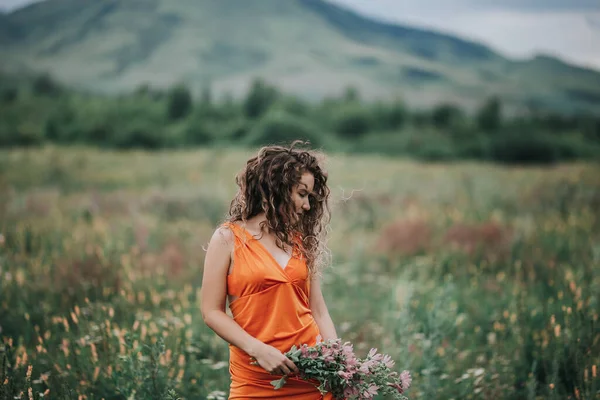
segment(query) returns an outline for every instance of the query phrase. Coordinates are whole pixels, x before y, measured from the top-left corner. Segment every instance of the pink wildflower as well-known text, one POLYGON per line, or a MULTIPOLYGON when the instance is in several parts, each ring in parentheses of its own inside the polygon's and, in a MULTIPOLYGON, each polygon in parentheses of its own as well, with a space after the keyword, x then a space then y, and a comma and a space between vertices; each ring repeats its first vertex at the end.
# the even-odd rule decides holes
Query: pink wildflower
POLYGON ((376 361, 374 360, 368 360, 364 362, 363 362, 359 369, 359 370, 365 374, 370 374, 370 368, 376 365, 376 361))
POLYGON ((363 392, 363 395, 364 397, 369 399, 378 394, 378 390, 379 388, 377 385, 373 384, 371 384, 367 389, 367 390, 363 392))
POLYGON ((349 357, 354 357, 353 346, 353 345, 347 343, 347 344, 344 345, 342 349, 344 356, 348 358, 349 357))
MULTIPOLYGON (((295 362, 302 372, 298 375, 303 380, 315 379, 320 382, 318 390, 332 392, 335 398, 348 398, 372 400, 377 396, 379 388, 388 386, 396 391, 393 398, 404 398, 402 395, 411 384, 412 380, 409 372, 405 370, 400 374, 390 369, 396 364, 389 355, 379 354, 375 348, 371 349, 366 358, 359 358, 354 353, 352 344, 348 342, 342 343, 341 339, 324 341, 319 336, 317 345, 310 347, 305 345, 300 346, 299 350, 295 347, 290 350, 290 354, 299 359, 295 362)), ((286 382, 280 380, 271 382, 275 389, 281 388, 286 382)))
POLYGON ((309 353, 309 351, 308 346, 304 345, 301 348, 301 353, 303 357, 308 357, 309 353))
POLYGON ((387 368, 392 368, 395 364, 395 363, 389 355, 385 355, 382 361, 387 368))
POLYGON ((342 377, 344 380, 348 381, 352 378, 353 374, 351 372, 343 371, 338 371, 338 375, 342 377))
POLYGON ((377 353, 377 349, 376 348, 372 348, 369 352, 367 358, 370 359, 377 361, 379 361, 383 359, 383 355, 377 353))
POLYGON ((352 358, 347 358, 345 363, 347 367, 348 370, 352 369, 356 369, 357 364, 358 366, 358 360, 354 357, 350 357, 352 358))
POLYGON ((404 389, 408 389, 411 385, 412 381, 411 375, 410 375, 409 371, 404 370, 400 375, 401 383, 402 381, 402 386, 404 389))
POLYGON ((335 352, 332 348, 326 347, 322 349, 322 356, 325 362, 330 363, 334 361, 335 361, 335 352))

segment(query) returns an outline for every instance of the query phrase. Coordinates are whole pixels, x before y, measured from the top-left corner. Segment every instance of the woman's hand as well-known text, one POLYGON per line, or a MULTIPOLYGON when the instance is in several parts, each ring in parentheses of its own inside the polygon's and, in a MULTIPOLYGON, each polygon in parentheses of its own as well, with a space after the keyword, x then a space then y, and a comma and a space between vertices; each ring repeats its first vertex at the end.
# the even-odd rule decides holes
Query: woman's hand
POLYGON ((290 375, 293 373, 299 373, 299 371, 295 364, 280 351, 274 347, 266 344, 263 344, 254 354, 254 358, 256 361, 252 364, 257 364, 271 374, 278 375, 290 375))

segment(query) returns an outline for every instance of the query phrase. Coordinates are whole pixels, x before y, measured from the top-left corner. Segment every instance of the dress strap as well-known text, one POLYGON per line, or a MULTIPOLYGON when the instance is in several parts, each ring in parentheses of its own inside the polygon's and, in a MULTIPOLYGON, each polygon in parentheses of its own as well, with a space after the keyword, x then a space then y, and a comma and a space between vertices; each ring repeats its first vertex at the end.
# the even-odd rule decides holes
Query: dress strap
MULTIPOLYGON (((259 244, 261 242, 254 238, 250 232, 243 227, 236 224, 232 222, 227 221, 221 225, 230 229, 233 233, 235 237, 236 241, 236 246, 249 247, 251 240, 257 240, 259 244)), ((301 234, 297 233, 292 236, 292 257, 297 258, 303 258, 302 248, 303 246, 301 234)))
POLYGON ((241 227, 232 222, 227 221, 222 224, 222 227, 230 229, 234 236, 235 240, 236 249, 240 247, 245 247, 248 245, 249 237, 245 230, 241 227))

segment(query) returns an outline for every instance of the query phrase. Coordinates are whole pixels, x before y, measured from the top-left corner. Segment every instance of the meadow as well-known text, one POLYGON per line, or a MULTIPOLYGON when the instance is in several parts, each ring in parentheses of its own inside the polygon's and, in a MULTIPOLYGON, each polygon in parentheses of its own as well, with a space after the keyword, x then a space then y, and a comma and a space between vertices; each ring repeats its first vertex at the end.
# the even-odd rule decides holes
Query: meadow
MULTIPOLYGON (((361 357, 373 346, 395 358, 398 370, 410 369, 414 384, 407 396, 412 399, 600 399, 600 326, 600 166, 590 163, 572 163, 541 167, 502 166, 476 162, 430 164, 376 156, 329 154, 327 166, 330 176, 332 218, 330 228, 331 266, 323 272, 323 291, 341 339, 353 342, 361 357)), ((234 176, 252 151, 219 149, 173 150, 156 152, 99 150, 86 147, 47 147, 0 150, 0 399, 226 399, 229 382, 227 344, 202 323, 199 294, 206 243, 221 220, 235 191, 234 176)))

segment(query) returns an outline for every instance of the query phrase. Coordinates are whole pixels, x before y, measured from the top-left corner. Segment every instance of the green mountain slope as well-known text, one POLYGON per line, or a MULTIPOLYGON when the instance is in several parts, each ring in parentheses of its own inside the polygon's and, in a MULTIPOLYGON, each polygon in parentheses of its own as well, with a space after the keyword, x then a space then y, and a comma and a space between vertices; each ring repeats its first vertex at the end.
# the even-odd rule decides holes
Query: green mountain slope
POLYGON ((0 17, 0 53, 6 69, 48 71, 64 82, 84 88, 111 93, 130 90, 142 84, 164 87, 182 81, 197 89, 209 85, 217 92, 244 93, 252 79, 260 76, 288 91, 312 98, 339 93, 352 84, 368 99, 401 96, 411 105, 424 106, 443 101, 455 101, 467 107, 477 105, 488 95, 499 95, 515 106, 533 103, 566 111, 599 109, 600 103, 600 72, 570 66, 554 58, 538 57, 529 61, 514 61, 506 59, 485 46, 435 32, 376 22, 322 0, 48 0, 0 17))

